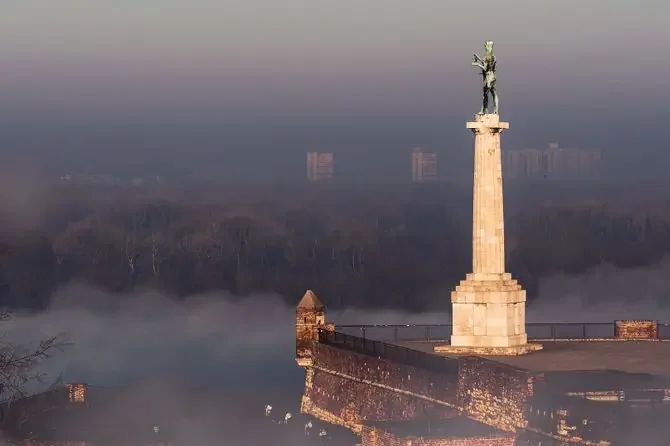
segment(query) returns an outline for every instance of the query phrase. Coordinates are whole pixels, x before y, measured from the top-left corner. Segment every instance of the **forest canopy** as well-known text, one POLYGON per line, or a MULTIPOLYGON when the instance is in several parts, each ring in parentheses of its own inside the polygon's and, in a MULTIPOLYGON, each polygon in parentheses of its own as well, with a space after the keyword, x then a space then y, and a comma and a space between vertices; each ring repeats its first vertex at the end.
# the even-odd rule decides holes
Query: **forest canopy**
MULTIPOLYGON (((306 288, 313 288, 330 308, 350 306, 397 308, 416 311, 444 306, 449 292, 470 269, 471 201, 468 190, 445 184, 419 187, 402 186, 352 187, 329 185, 314 187, 216 186, 164 187, 89 187, 70 185, 45 188, 31 202, 37 209, 16 208, 16 203, 0 202, 6 213, 16 212, 16 218, 0 219, 0 304, 16 308, 44 308, 56 288, 72 281, 83 281, 120 294, 138 288, 153 288, 177 297, 225 290, 240 298, 255 292, 277 292, 293 305, 306 288)), ((611 190, 569 191, 533 189, 507 192, 506 230, 508 269, 528 290, 530 301, 536 296, 538 280, 552 273, 580 274, 605 262, 625 269, 657 262, 670 251, 670 218, 664 198, 650 198, 641 191, 626 194, 611 190)))

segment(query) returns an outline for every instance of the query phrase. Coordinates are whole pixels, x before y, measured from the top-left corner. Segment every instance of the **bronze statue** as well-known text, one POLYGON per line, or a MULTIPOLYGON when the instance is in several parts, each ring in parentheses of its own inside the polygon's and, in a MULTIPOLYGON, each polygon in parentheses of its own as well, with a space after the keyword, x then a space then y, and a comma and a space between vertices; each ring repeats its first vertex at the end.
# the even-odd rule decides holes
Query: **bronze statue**
POLYGON ((473 56, 472 65, 480 68, 481 70, 483 86, 483 96, 482 107, 478 114, 489 114, 488 107, 489 99, 488 95, 490 94, 493 100, 493 114, 498 114, 499 106, 499 100, 496 85, 496 58, 493 52, 493 41, 485 41, 485 55, 483 59, 475 53, 473 56))

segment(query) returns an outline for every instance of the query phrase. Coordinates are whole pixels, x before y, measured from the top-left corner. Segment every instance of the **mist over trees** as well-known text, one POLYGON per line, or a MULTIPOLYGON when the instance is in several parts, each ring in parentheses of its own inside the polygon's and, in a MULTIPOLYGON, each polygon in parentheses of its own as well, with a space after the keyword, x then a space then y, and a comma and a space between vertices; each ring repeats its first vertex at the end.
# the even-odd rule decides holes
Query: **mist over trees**
MULTIPOLYGON (((0 244, 0 304, 12 307, 44 309, 55 289, 72 281, 87 282, 119 294, 141 288, 153 288, 177 297, 225 289, 241 299, 254 292, 277 292, 294 304, 307 287, 315 289, 330 308, 350 306, 396 308, 417 311, 448 306, 448 293, 470 269, 471 200, 468 190, 446 185, 423 187, 398 186, 358 187, 328 186, 274 187, 231 185, 226 187, 207 185, 173 188, 56 186, 41 189, 20 200, 3 199, 0 244)), ((533 189, 525 192, 509 190, 506 211, 508 269, 528 289, 530 301, 535 297, 539 279, 553 273, 579 274, 606 262, 622 268, 645 266, 656 262, 670 252, 670 218, 665 197, 651 197, 641 203, 642 191, 636 193, 613 190, 569 191, 533 189)))

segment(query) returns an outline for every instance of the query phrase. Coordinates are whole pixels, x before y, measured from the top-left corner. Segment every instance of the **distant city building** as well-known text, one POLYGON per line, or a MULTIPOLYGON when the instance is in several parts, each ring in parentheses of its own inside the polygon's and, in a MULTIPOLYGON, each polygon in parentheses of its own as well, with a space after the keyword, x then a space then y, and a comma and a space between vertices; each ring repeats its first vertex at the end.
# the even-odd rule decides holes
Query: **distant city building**
POLYGON ((437 153, 425 152, 419 147, 413 149, 411 156, 412 176, 412 182, 421 182, 436 181, 438 178, 438 166, 437 153))
POLYGON ((524 149, 504 151, 504 176, 509 179, 538 179, 543 178, 555 180, 586 179, 599 179, 601 167, 601 149, 593 149, 561 148, 557 143, 550 143, 547 149, 524 149))
POLYGON ((309 181, 323 181, 332 179, 334 174, 334 157, 333 153, 317 152, 307 152, 307 177, 309 181))

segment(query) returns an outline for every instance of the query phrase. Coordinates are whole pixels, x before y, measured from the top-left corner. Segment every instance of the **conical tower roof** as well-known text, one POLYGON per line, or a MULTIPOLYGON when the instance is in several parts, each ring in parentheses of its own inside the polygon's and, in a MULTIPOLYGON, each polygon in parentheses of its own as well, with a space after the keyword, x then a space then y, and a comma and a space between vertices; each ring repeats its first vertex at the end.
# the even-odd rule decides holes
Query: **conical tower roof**
POLYGON ((326 308, 319 300, 315 294, 312 290, 307 290, 298 305, 298 309, 307 310, 322 310, 326 308))

